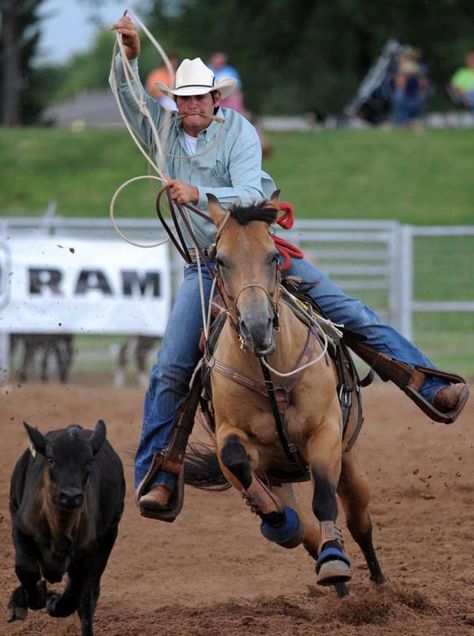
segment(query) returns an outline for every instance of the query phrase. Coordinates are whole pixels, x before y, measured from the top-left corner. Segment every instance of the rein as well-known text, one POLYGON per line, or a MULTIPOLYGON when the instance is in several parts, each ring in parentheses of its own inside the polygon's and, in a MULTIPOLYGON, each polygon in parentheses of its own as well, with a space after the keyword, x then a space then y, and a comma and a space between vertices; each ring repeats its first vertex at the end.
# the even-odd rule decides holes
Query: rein
POLYGON ((170 194, 168 185, 158 192, 156 200, 156 211, 159 219, 162 225, 176 249, 187 263, 191 263, 193 261, 179 224, 179 218, 183 222, 199 256, 212 276, 214 275, 209 266, 209 255, 205 254, 205 250, 201 247, 192 227, 192 224, 188 218, 187 211, 191 212, 212 223, 211 217, 195 206, 188 203, 180 204, 172 200, 170 194), (166 192, 167 201, 176 234, 175 234, 166 220, 161 208, 162 198, 166 192))
POLYGON ((289 438, 283 416, 279 409, 275 394, 274 385, 269 370, 263 363, 264 358, 260 356, 260 361, 263 375, 271 406, 280 442, 287 458, 291 464, 295 466, 304 473, 308 471, 308 466, 299 451, 296 445, 289 438))

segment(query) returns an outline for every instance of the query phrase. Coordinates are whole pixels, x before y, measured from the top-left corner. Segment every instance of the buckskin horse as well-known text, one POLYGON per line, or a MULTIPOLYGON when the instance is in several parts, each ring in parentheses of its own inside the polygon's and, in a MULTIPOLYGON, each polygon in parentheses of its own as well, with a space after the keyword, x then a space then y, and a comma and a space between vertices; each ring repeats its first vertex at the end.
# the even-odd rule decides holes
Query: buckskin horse
MULTIPOLYGON (((369 492, 368 484, 356 462, 356 437, 362 421, 360 399, 353 400, 347 412, 345 432, 340 398, 341 378, 334 358, 329 357, 320 328, 299 318, 285 299, 290 296, 280 285, 279 253, 269 231, 278 214, 277 198, 246 208, 222 209, 215 198, 208 194, 210 214, 219 231, 216 246, 217 284, 224 302, 227 317, 214 348, 207 346, 205 358, 210 377, 217 457, 221 471, 228 482, 241 492, 246 501, 261 520, 260 528, 264 537, 288 549, 302 544, 316 561, 317 583, 334 586, 338 596, 348 594, 346 583, 351 577, 351 567, 336 520, 338 513, 337 494, 342 502, 349 531, 360 547, 367 562, 371 580, 380 585, 386 581, 373 547, 371 522, 368 510, 369 492), (310 480, 313 484, 312 510, 315 515, 303 517, 298 509, 291 482, 310 480)), ((205 453, 187 463, 186 482, 197 486, 201 470, 201 484, 210 485, 212 453, 205 453)))

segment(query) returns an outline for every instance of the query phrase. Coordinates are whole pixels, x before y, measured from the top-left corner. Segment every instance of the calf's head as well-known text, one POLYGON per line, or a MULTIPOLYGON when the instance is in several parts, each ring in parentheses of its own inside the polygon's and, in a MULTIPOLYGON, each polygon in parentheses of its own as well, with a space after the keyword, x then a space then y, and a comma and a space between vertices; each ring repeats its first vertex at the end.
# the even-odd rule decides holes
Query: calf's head
POLYGON ((81 507, 84 501, 84 491, 95 457, 106 439, 106 427, 103 421, 99 419, 93 432, 85 430, 77 425, 72 425, 65 429, 56 430, 44 435, 37 429, 24 422, 23 423, 28 435, 30 448, 33 455, 44 460, 49 494, 56 505, 62 508, 73 509, 81 507))

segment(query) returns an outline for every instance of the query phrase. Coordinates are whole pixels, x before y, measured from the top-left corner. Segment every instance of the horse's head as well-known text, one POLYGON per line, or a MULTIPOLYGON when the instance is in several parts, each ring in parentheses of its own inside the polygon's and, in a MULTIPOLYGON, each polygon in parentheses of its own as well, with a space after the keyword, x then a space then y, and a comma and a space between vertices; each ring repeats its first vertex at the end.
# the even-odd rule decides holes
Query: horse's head
POLYGON ((259 356, 268 355, 274 351, 275 345, 274 334, 278 319, 277 307, 280 276, 279 269, 279 254, 269 232, 270 225, 275 221, 278 213, 277 192, 271 200, 246 207, 234 207, 229 211, 222 208, 215 197, 208 195, 210 216, 218 229, 216 249, 217 270, 220 289, 244 346, 259 356))

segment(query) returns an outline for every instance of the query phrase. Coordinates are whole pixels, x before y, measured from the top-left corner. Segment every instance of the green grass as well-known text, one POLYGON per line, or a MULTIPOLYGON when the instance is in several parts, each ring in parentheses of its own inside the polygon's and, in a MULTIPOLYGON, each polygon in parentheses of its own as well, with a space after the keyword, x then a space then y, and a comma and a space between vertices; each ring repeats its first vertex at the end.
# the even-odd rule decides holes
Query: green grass
MULTIPOLYGON (((281 199, 292 201, 297 217, 331 219, 390 219, 414 225, 451 225, 474 224, 474 180, 472 176, 472 149, 474 145, 474 130, 427 131, 420 135, 398 130, 335 130, 323 132, 268 134, 275 153, 263 164, 281 190, 281 199)), ((107 218, 110 200, 117 187, 130 177, 148 173, 147 164, 125 131, 86 131, 74 133, 65 129, 0 129, 0 216, 33 216, 42 214, 50 200, 55 199, 61 216, 107 218)), ((474 300, 473 238, 461 237, 445 239, 417 239, 414 288, 417 300, 474 300)), ((474 376, 474 314, 418 314, 415 321, 415 341, 436 363, 474 376)), ((138 217, 157 218, 153 208, 158 185, 140 182, 131 186, 117 202, 116 217, 138 217)), ((370 304, 378 299, 366 298, 370 304)))
MULTIPOLYGON (((275 152, 265 163, 265 168, 273 177, 282 193, 282 198, 293 203, 298 216, 304 218, 393 219, 412 224, 457 224, 474 223, 474 182, 471 165, 474 130, 428 131, 420 135, 402 131, 363 130, 359 131, 336 130, 321 132, 269 134, 275 152)), ((129 177, 147 173, 147 164, 125 131, 86 131, 74 133, 56 129, 1 129, 0 134, 0 173, 2 177, 0 208, 2 215, 40 215, 52 198, 58 202, 58 213, 64 216, 107 217, 110 200, 116 188, 129 177)), ((157 186, 141 182, 130 188, 118 204, 117 213, 122 216, 154 216, 154 195, 157 186)))
POLYGON ((321 218, 393 219, 404 223, 421 225, 474 223, 474 182, 470 169, 474 131, 428 131, 421 135, 395 130, 390 131, 372 130, 350 131, 336 130, 318 133, 281 134, 274 138, 276 153, 267 162, 266 167, 282 190, 282 197, 293 202, 298 213, 303 216, 321 218))

